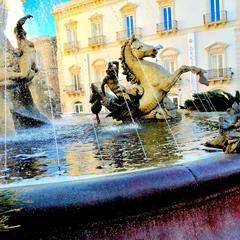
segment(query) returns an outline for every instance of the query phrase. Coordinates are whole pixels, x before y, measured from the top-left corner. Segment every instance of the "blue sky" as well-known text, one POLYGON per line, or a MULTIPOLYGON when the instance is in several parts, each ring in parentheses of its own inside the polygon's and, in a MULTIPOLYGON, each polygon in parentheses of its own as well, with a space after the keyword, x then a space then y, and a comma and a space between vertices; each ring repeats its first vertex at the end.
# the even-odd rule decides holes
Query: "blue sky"
POLYGON ((60 3, 69 1, 71 0, 25 0, 27 1, 23 4, 24 8, 24 14, 26 15, 30 14, 34 16, 34 19, 32 20, 27 21, 26 25, 26 29, 28 33, 29 37, 34 37, 46 35, 55 36, 55 27, 54 18, 51 14, 50 12, 52 11, 54 5, 60 4, 60 3))

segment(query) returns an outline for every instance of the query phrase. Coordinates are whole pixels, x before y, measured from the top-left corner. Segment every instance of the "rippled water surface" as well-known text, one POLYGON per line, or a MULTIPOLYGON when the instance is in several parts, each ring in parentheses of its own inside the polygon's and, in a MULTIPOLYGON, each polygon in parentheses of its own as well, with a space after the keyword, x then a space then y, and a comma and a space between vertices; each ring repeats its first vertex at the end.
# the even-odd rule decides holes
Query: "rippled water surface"
MULTIPOLYGON (((222 151, 210 151, 203 146, 206 141, 217 134, 217 129, 210 127, 208 123, 209 119, 213 120, 217 119, 217 113, 213 114, 192 114, 192 116, 184 116, 180 122, 172 122, 168 124, 164 122, 136 124, 123 124, 104 121, 99 127, 94 123, 89 116, 86 116, 73 119, 55 121, 56 134, 58 150, 57 151, 53 128, 52 126, 46 126, 36 129, 20 130, 16 136, 8 138, 7 145, 7 172, 0 171, 0 187, 21 184, 32 184, 38 182, 60 181, 67 179, 71 180, 80 177, 87 177, 95 175, 112 173, 154 167, 163 167, 176 164, 180 164, 184 162, 196 161, 210 156, 222 155, 222 151), (145 149, 146 157, 144 154, 145 149)), ((4 147, 4 140, 0 138, 0 169, 4 169, 5 154, 4 147)))

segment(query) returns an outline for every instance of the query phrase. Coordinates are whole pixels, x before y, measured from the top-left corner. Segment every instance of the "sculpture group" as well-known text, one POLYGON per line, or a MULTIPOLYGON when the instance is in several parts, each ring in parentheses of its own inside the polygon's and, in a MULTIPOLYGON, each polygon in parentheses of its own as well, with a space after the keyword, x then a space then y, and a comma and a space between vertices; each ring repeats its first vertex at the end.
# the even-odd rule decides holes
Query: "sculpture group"
POLYGON ((199 76, 199 82, 208 86, 208 82, 204 75, 205 71, 199 68, 192 66, 182 66, 171 75, 168 70, 156 63, 145 60, 144 57, 149 57, 156 58, 158 51, 163 46, 158 46, 156 47, 145 44, 133 36, 130 39, 126 40, 121 49, 121 64, 124 71, 123 74, 126 75, 126 80, 130 83, 130 87, 125 87, 120 84, 118 80, 119 64, 117 61, 109 62, 106 72, 106 76, 103 80, 102 85, 100 90, 95 84, 91 85, 92 94, 89 102, 92 103, 92 112, 97 115, 98 123, 100 120, 98 115, 102 106, 106 107, 110 112, 109 116, 119 121, 131 121, 132 119, 145 120, 165 120, 179 117, 175 106, 167 96, 167 94, 179 79, 182 74, 190 71, 191 72, 199 76), (107 93, 105 90, 105 85, 107 85, 111 91, 107 93))
POLYGON ((5 36, 1 37, 1 50, 0 57, 1 61, 0 66, 0 97, 1 105, 4 106, 5 111, 0 115, 1 125, 0 134, 4 133, 3 127, 7 126, 9 134, 14 133, 16 128, 33 127, 48 123, 48 118, 39 112, 34 103, 31 92, 29 89, 29 85, 38 71, 36 64, 36 52, 33 43, 27 40, 26 31, 22 28, 26 20, 33 17, 29 15, 22 18, 18 21, 14 30, 18 46, 17 50, 13 48, 8 40, 5 36))

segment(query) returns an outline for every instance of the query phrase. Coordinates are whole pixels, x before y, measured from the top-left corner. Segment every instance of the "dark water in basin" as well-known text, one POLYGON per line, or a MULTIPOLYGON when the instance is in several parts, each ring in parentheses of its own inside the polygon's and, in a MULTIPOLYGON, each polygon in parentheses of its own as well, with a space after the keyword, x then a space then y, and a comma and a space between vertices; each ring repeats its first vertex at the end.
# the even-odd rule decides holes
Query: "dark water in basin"
MULTIPOLYGON (((80 177, 85 177, 140 169, 152 167, 163 167, 176 164, 180 164, 184 162, 194 161, 211 156, 222 155, 222 151, 209 151, 202 145, 208 140, 217 134, 217 130, 205 123, 210 119, 217 119, 217 113, 213 114, 194 114, 190 117, 184 116, 180 122, 171 122, 168 126, 165 122, 136 124, 124 124, 105 122, 99 126, 94 125, 89 116, 81 117, 74 120, 67 120, 55 121, 58 149, 57 154, 53 128, 52 126, 46 126, 36 129, 21 130, 16 136, 8 138, 7 147, 7 162, 8 170, 5 177, 3 172, 0 172, 0 187, 21 184, 32 184, 39 182, 62 181, 66 179, 70 180, 80 177), (137 133, 138 132, 143 146, 146 153, 146 158, 137 133)), ((4 169, 5 152, 3 138, 0 141, 0 169, 4 169)))

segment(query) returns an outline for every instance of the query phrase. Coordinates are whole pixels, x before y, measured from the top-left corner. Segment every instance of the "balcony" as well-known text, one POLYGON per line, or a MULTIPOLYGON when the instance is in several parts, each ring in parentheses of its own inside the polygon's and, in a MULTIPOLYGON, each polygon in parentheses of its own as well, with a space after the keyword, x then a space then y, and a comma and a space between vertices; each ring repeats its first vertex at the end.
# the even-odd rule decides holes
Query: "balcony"
POLYGON ((142 28, 135 28, 134 27, 133 32, 131 35, 128 30, 120 31, 116 33, 116 37, 118 41, 123 41, 129 38, 133 35, 134 35, 138 38, 141 38, 142 34, 142 28))
POLYGON ((80 48, 80 45, 78 41, 72 41, 74 42, 70 42, 64 43, 64 51, 67 53, 71 53, 78 52, 80 48))
POLYGON ((104 45, 104 36, 102 35, 98 35, 100 36, 95 36, 91 38, 88 39, 88 45, 91 47, 100 47, 104 45))
POLYGON ((69 86, 65 86, 64 91, 66 93, 69 95, 77 95, 75 96, 79 95, 83 95, 84 94, 83 87, 82 85, 78 86, 72 85, 67 85, 69 86))
POLYGON ((227 22, 227 11, 220 11, 220 12, 204 14, 203 17, 204 25, 208 26, 207 27, 223 25, 227 22))
POLYGON ((223 83, 232 79, 232 77, 233 73, 231 68, 218 68, 220 69, 216 69, 208 70, 207 77, 208 75, 208 80, 211 84, 211 82, 216 83, 223 83))
POLYGON ((166 22, 157 24, 156 29, 157 33, 161 34, 162 35, 166 35, 177 32, 177 22, 175 19, 174 21, 166 22))

